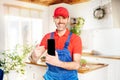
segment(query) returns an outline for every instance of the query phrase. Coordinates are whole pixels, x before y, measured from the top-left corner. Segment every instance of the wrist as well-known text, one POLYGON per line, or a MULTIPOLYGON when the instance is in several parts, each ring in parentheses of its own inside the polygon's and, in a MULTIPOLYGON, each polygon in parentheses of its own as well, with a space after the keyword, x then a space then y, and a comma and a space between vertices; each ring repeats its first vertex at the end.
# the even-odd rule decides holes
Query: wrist
POLYGON ((65 62, 61 61, 58 63, 59 67, 63 67, 65 64, 65 62))

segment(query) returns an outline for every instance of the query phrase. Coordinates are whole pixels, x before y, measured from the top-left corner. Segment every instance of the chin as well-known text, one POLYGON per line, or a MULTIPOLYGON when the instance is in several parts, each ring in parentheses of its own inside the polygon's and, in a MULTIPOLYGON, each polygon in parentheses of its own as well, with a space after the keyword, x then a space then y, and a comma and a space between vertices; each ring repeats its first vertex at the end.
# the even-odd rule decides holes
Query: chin
POLYGON ((58 31, 62 31, 66 29, 67 28, 57 28, 58 31))
POLYGON ((58 29, 56 30, 62 31, 66 29, 66 27, 64 26, 60 26, 56 28, 58 29))

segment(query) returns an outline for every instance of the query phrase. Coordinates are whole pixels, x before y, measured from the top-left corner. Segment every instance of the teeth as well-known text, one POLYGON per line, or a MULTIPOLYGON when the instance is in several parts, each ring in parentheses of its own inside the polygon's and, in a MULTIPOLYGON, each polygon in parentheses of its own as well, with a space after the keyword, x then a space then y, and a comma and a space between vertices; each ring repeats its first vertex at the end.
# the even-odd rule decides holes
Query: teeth
POLYGON ((65 25, 63 24, 58 24, 61 25, 65 25))

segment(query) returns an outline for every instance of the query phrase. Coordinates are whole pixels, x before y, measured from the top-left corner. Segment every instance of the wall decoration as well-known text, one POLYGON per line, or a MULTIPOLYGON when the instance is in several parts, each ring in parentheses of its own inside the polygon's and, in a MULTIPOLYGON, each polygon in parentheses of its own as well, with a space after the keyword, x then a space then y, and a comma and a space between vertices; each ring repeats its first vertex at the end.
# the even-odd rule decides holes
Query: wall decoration
POLYGON ((95 9, 93 13, 94 17, 94 18, 99 19, 100 19, 104 18, 105 14, 105 9, 101 7, 99 7, 95 9))
POLYGON ((99 6, 96 8, 95 9, 93 12, 93 15, 95 19, 103 19, 105 16, 106 12, 106 8, 105 4, 107 3, 103 3, 104 1, 103 0, 99 0, 99 6))

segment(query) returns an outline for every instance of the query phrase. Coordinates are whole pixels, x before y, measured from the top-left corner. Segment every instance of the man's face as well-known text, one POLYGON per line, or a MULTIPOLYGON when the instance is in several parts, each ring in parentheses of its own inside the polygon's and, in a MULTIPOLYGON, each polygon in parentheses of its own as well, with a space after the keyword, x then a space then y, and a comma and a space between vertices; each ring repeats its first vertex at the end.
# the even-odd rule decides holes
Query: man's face
POLYGON ((59 17, 54 17, 54 21, 56 25, 57 29, 57 30, 62 31, 60 30, 65 30, 67 26, 68 22, 68 19, 70 18, 65 18, 62 16, 57 16, 59 17))

